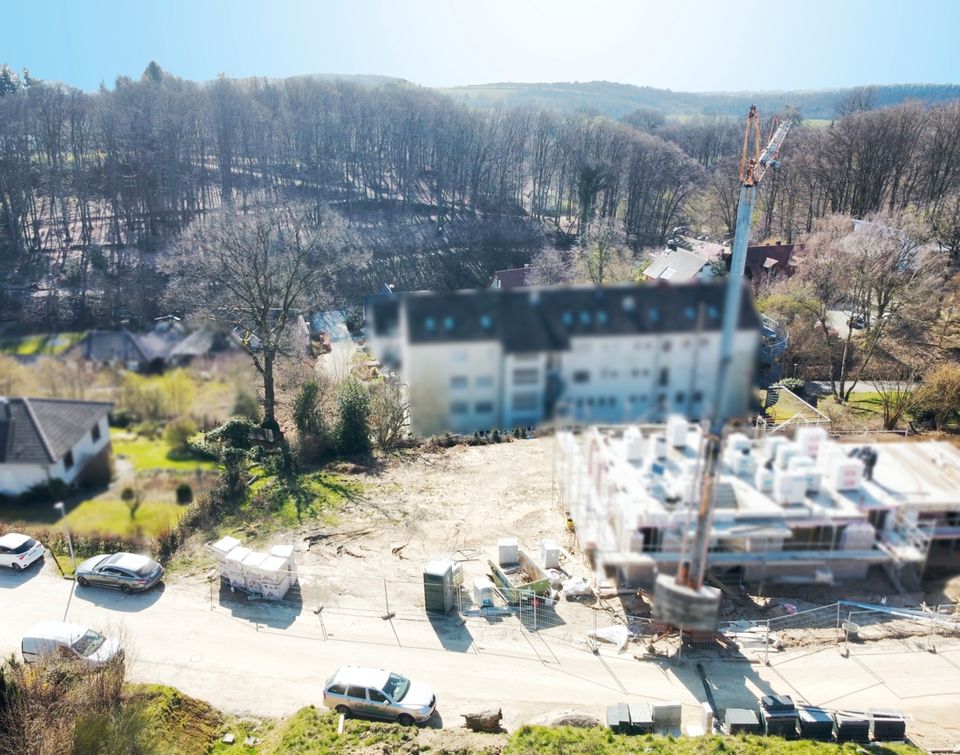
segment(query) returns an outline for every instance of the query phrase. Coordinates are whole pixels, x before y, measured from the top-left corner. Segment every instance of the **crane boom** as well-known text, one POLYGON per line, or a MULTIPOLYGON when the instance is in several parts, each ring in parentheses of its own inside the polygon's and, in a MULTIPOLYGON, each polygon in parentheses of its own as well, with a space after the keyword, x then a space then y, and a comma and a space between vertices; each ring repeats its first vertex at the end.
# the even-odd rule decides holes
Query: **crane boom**
POLYGON ((657 581, 655 615, 676 624, 700 629, 713 628, 719 603, 719 595, 712 607, 703 590, 715 498, 715 486, 719 470, 722 432, 728 419, 724 412, 729 372, 733 354, 733 344, 740 312, 746 255, 757 188, 768 167, 778 167, 776 157, 790 128, 790 122, 780 124, 764 149, 760 148, 760 117, 756 106, 751 106, 747 118, 741 155, 739 200, 722 324, 719 370, 708 427, 704 438, 700 482, 700 493, 690 557, 682 561, 672 586, 662 578, 657 581))

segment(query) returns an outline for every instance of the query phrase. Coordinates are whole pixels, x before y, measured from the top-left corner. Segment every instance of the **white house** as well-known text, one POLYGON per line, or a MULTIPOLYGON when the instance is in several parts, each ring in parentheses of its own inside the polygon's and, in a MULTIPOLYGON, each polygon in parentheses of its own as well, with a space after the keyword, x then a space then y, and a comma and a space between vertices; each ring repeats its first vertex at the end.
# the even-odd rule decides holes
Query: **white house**
POLYGON ((0 495, 20 495, 33 487, 56 479, 68 484, 84 482, 104 482, 109 480, 111 451, 108 416, 113 404, 105 402, 28 398, 0 398, 0 495))
MULTIPOLYGON (((465 433, 491 429, 533 426, 557 416, 594 424, 660 420, 675 412, 696 420, 711 409, 717 381, 724 283, 666 286, 639 286, 494 289, 440 293, 415 293, 374 300, 368 308, 368 342, 375 356, 389 368, 398 370, 409 388, 412 431, 424 435, 447 431, 465 433)), ((759 321, 749 295, 745 295, 735 338, 733 363, 723 404, 726 416, 740 416, 747 410, 760 339, 759 321)))
POLYGON ((654 257, 649 266, 645 269, 643 274, 647 280, 669 281, 671 283, 686 283, 714 277, 714 268, 712 260, 698 253, 682 249, 669 249, 654 257))

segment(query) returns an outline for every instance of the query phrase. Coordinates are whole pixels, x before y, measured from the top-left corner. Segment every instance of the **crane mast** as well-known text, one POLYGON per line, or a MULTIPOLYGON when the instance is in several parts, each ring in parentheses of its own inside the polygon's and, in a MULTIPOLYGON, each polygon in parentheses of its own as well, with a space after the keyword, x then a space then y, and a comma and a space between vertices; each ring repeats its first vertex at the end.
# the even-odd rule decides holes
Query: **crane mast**
POLYGON ((655 592, 654 616, 682 628, 709 630, 715 629, 720 594, 703 587, 714 507, 723 429, 729 418, 725 414, 725 404, 735 336, 741 307, 745 263, 757 188, 768 167, 778 167, 777 154, 790 128, 790 123, 785 121, 778 126, 766 146, 761 151, 760 116, 756 106, 751 106, 747 117, 741 154, 739 202, 723 313, 718 378, 703 443, 703 456, 700 469, 699 502, 692 541, 687 548, 687 531, 676 578, 658 577, 655 592))

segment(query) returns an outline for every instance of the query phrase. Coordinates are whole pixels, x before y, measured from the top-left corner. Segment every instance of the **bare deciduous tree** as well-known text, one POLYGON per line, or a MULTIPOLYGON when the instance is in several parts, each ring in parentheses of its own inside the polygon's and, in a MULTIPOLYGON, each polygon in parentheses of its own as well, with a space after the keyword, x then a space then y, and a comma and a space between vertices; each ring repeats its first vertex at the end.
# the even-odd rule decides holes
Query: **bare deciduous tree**
POLYGON ((258 207, 245 214, 231 208, 198 221, 186 231, 162 265, 169 276, 167 295, 170 302, 193 314, 212 317, 233 327, 262 380, 265 426, 276 427, 274 372, 278 358, 288 353, 299 315, 324 301, 331 274, 349 261, 347 240, 341 220, 324 207, 319 209, 258 207))

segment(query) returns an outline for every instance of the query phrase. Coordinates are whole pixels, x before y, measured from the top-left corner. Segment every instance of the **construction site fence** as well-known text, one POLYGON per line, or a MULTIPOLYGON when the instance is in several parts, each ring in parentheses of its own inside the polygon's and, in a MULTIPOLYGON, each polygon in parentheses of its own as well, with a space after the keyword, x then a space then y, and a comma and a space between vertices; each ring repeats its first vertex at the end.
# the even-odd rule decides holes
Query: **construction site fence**
MULTIPOLYGON (((929 649, 946 636, 960 641, 960 615, 955 604, 910 609, 842 601, 767 619, 721 621, 716 632, 678 631, 647 616, 628 615, 592 594, 578 600, 554 599, 530 592, 493 590, 481 604, 467 585, 454 585, 449 594, 447 618, 452 622, 486 622, 515 618, 525 633, 539 633, 544 638, 592 649, 607 628, 625 626, 627 642, 635 652, 681 657, 707 651, 730 656, 737 649, 764 662, 781 649, 827 642, 861 644, 888 638, 925 638, 929 649)), ((325 639, 329 631, 343 636, 349 632, 359 640, 393 642, 397 632, 391 622, 442 622, 444 611, 427 613, 423 580, 345 577, 332 574, 300 574, 296 583, 281 601, 268 600, 232 589, 216 575, 210 575, 209 609, 241 618, 261 627, 286 628, 307 617, 313 634, 325 639)))

